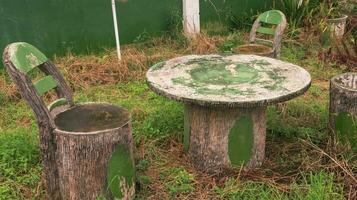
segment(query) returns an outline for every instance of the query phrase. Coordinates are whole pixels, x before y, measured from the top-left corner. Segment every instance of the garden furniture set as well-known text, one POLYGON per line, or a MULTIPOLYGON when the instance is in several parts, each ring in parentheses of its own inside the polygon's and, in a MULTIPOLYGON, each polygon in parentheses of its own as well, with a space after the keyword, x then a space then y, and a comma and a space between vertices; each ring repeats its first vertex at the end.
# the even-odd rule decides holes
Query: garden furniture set
MULTIPOLYGON (((159 63, 150 68, 147 73, 147 82, 150 88, 158 94, 183 103, 185 111, 184 121, 183 146, 193 164, 196 168, 211 174, 219 174, 230 168, 252 169, 262 165, 265 155, 266 121, 266 112, 267 106, 290 100, 306 92, 311 84, 310 74, 304 69, 296 65, 275 59, 280 56, 280 44, 286 21, 284 14, 279 11, 273 10, 264 13, 258 17, 253 26, 250 36, 250 44, 237 48, 237 50, 260 46, 252 43, 270 43, 266 57, 255 55, 192 55, 180 57, 159 63), (275 36, 273 41, 257 38, 257 33, 275 36), (274 25, 267 29, 266 25, 274 25)), ((72 91, 58 70, 50 60, 35 47, 27 43, 20 42, 7 45, 3 55, 3 60, 7 71, 23 97, 33 109, 38 124, 46 193, 48 199, 99 199, 132 199, 135 194, 135 169, 133 155, 133 143, 130 114, 126 109, 106 103, 94 103, 74 104, 72 91), (58 99, 47 106, 42 96, 54 90, 58 99), (33 81, 31 73, 38 70, 43 74, 41 79, 33 81)), ((350 113, 352 117, 357 114, 357 74, 351 73, 334 77, 331 82, 330 126, 335 130, 335 118, 342 113, 350 113)))

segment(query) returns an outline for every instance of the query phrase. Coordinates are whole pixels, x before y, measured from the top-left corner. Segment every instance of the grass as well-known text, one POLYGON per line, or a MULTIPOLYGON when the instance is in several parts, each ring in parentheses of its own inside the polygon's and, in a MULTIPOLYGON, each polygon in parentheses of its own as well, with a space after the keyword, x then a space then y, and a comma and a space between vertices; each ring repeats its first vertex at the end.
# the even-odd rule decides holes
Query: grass
POLYGON ((3 132, 0 136, 0 200, 11 199, 25 199, 30 196, 34 197, 43 191, 38 190, 41 178, 41 167, 39 164, 40 159, 39 156, 39 152, 36 134, 35 130, 27 130, 23 128, 18 128, 13 131, 3 132))
MULTIPOLYGON (((343 72, 336 63, 327 63, 319 60, 319 44, 299 44, 299 41, 283 43, 282 59, 302 66, 311 73, 314 81, 309 91, 301 97, 268 108, 268 125, 266 159, 262 167, 252 171, 243 171, 237 170, 219 177, 213 177, 196 170, 190 163, 183 149, 180 140, 183 129, 183 105, 152 93, 145 82, 145 72, 150 65, 169 58, 186 54, 223 53, 230 52, 233 47, 246 41, 248 35, 237 32, 219 36, 202 35, 195 41, 187 41, 181 38, 155 38, 146 40, 142 43, 126 46, 124 50, 123 61, 118 64, 115 60, 115 51, 109 50, 100 55, 78 56, 71 55, 54 59, 75 92, 75 102, 108 102, 128 108, 132 115, 136 150, 135 156, 138 188, 136 198, 141 199, 312 199, 340 199, 357 197, 352 175, 356 177, 357 167, 356 158, 349 149, 335 141, 327 131, 328 111, 328 81, 331 76, 343 72)), ((31 110, 19 96, 4 71, 0 71, 1 78, 0 89, 0 199, 44 199, 44 193, 41 181, 41 167, 37 134, 37 126, 31 110)))
POLYGON ((290 199, 309 200, 321 199, 326 200, 333 200, 344 199, 342 187, 336 184, 334 184, 333 180, 334 178, 332 174, 328 174, 323 171, 313 174, 304 175, 303 182, 299 183, 294 183, 289 194, 283 193, 275 188, 271 187, 264 183, 255 182, 251 181, 241 182, 231 178, 227 179, 227 180, 222 187, 216 187, 215 192, 223 199, 257 199, 268 200, 273 199, 286 200, 290 199))

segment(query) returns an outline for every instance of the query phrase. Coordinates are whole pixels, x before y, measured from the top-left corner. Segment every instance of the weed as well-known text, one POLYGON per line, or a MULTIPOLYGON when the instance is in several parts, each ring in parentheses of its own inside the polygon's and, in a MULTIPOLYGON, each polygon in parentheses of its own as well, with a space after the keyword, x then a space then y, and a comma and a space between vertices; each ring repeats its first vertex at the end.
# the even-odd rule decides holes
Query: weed
POLYGON ((148 160, 144 159, 142 160, 140 160, 138 164, 136 166, 137 171, 142 172, 146 171, 148 168, 150 164, 148 160))
POLYGON ((35 196, 34 191, 30 188, 35 188, 38 184, 41 178, 40 175, 41 168, 39 165, 39 151, 36 137, 32 130, 29 134, 27 129, 20 128, 9 132, 4 132, 0 134, 0 199, 16 199, 20 197, 24 199, 35 196))
POLYGON ((336 200, 340 199, 340 200, 344 199, 343 193, 343 189, 341 186, 334 183, 334 178, 333 174, 329 174, 325 172, 321 171, 323 172, 314 173, 316 174, 311 173, 307 175, 303 175, 303 179, 304 181, 303 185, 304 187, 299 186, 301 187, 296 188, 297 192, 295 192, 296 198, 296 199, 313 200, 319 199, 330 200, 336 200), (303 191, 305 190, 306 192, 303 191))
POLYGON ((228 35, 226 40, 220 44, 218 46, 219 52, 224 53, 232 53, 235 46, 241 45, 245 43, 243 34, 239 33, 234 33, 229 35, 228 35))
POLYGON ((194 185, 193 187, 194 178, 193 174, 188 173, 185 169, 181 168, 170 168, 160 174, 160 179, 164 180, 166 188, 171 195, 174 195, 178 193, 183 193, 183 194, 187 193, 195 191, 194 190, 194 185))
POLYGON ((305 18, 313 18, 312 12, 313 12, 315 8, 319 6, 319 0, 277 0, 274 5, 276 9, 280 10, 286 15, 288 24, 288 34, 287 34, 289 38, 296 38, 300 33, 302 31, 301 28, 304 24, 305 20, 310 20, 305 18))
POLYGON ((240 199, 264 199, 268 200, 272 199, 283 200, 293 199, 300 200, 309 200, 324 199, 329 200, 336 199, 344 199, 343 194, 342 187, 334 183, 334 179, 332 174, 328 174, 323 171, 314 174, 311 173, 307 175, 302 174, 304 182, 300 184, 294 183, 289 189, 291 193, 283 193, 279 191, 276 187, 262 183, 249 181, 241 182, 235 179, 230 178, 224 183, 223 187, 216 187, 215 192, 223 199, 233 199, 231 200, 240 199))

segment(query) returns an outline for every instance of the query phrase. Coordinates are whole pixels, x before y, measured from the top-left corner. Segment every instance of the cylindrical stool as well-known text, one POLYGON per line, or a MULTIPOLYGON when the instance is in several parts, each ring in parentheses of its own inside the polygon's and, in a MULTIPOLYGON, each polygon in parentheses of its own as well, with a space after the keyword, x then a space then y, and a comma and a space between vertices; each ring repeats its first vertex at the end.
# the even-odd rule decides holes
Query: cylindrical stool
POLYGON ((133 199, 135 191, 135 178, 133 156, 133 141, 131 133, 131 124, 130 115, 128 111, 122 108, 108 104, 102 103, 90 103, 86 104, 76 105, 57 114, 54 114, 54 121, 57 128, 54 131, 57 143, 56 158, 59 174, 59 183, 62 196, 62 199, 81 200, 94 200, 103 197, 106 199, 133 199))
POLYGON ((241 45, 235 48, 234 51, 235 53, 240 54, 250 54, 264 56, 274 58, 275 56, 273 49, 273 48, 270 47, 265 45, 255 44, 247 44, 245 45, 241 45))
POLYGON ((357 151, 357 73, 346 73, 344 74, 335 76, 331 79, 330 86, 330 108, 329 125, 332 131, 340 136, 340 139, 349 141, 353 149, 357 151))

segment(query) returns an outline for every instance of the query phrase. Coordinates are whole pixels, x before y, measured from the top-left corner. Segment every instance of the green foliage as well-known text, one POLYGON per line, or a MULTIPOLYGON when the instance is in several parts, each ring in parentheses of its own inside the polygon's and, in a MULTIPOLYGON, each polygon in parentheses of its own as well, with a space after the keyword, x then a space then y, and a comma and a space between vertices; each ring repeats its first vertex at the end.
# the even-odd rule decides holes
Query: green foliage
POLYGON ((171 36, 177 36, 177 34, 181 34, 182 32, 183 26, 183 22, 182 24, 183 17, 181 9, 174 9, 176 10, 171 10, 170 15, 170 16, 167 21, 168 30, 168 34, 171 36))
POLYGON ((151 178, 148 176, 140 176, 139 175, 138 180, 141 185, 146 185, 151 183, 151 178))
POLYGON ((243 39, 243 34, 239 33, 232 33, 234 34, 230 34, 224 42, 218 45, 218 48, 219 52, 224 53, 233 53, 234 49, 236 46, 245 44, 245 41, 243 39))
MULTIPOLYGON (((307 92, 304 98, 300 97, 287 102, 279 106, 272 106, 268 108, 267 117, 268 115, 268 125, 269 133, 275 136, 291 138, 297 137, 308 138, 314 140, 323 140, 327 138, 326 131, 328 119, 328 96, 325 90, 322 90, 320 86, 313 84, 307 92)), ((283 47, 281 59, 290 62, 303 66, 309 71, 313 78, 325 78, 327 79, 336 73, 334 69, 330 68, 327 71, 324 63, 316 59, 315 55, 310 55, 309 51, 314 51, 318 49, 318 47, 312 46, 299 46, 290 44, 283 47)))
POLYGON ((6 95, 2 92, 0 90, 0 106, 3 106, 4 102, 5 104, 6 95))
POLYGON ((146 31, 145 30, 135 38, 133 42, 136 43, 143 43, 149 41, 151 38, 150 34, 146 31))
POLYGON ((12 131, 0 133, 0 200, 24 198, 24 191, 22 188, 28 187, 32 188, 36 186, 40 180, 40 173, 41 169, 40 164, 39 152, 36 134, 34 134, 33 130, 28 131, 27 129, 20 128, 12 131))
POLYGON ((144 160, 140 160, 136 166, 136 170, 140 172, 143 172, 147 170, 150 164, 150 162, 146 159, 142 159, 144 160))
POLYGON ((320 102, 316 102, 305 103, 300 99, 296 99, 289 102, 282 108, 274 106, 268 108, 268 128, 271 134, 275 136, 281 137, 282 136, 288 138, 300 137, 301 138, 308 138, 314 141, 318 140, 322 140, 326 139, 325 131, 328 120, 328 114, 327 105, 321 104, 320 102))
POLYGON ((300 31, 300 29, 304 24, 305 20, 309 20, 306 18, 310 18, 313 17, 312 14, 314 10, 319 4, 318 5, 319 0, 275 0, 275 8, 282 11, 286 16, 288 24, 289 33, 289 37, 296 37, 300 31))
POLYGON ((27 172, 39 162, 39 152, 37 144, 36 137, 30 133, 28 133, 26 129, 19 129, 14 132, 6 133, 0 133, 0 176, 14 178, 27 172))
POLYGON ((181 168, 170 168, 160 173, 160 180, 164 180, 166 188, 171 195, 176 195, 174 194, 180 193, 184 194, 186 193, 193 192, 195 189, 193 184, 194 180, 194 175, 187 172, 185 169, 181 168))
POLYGON ((182 105, 178 106, 168 103, 172 105, 167 105, 167 103, 164 103, 162 109, 159 109, 154 112, 148 114, 146 118, 142 122, 134 121, 134 124, 137 125, 135 129, 134 127, 134 132, 137 139, 142 138, 148 138, 155 139, 159 143, 166 140, 176 133, 178 138, 178 133, 181 133, 183 130, 183 110, 182 105), (165 107, 169 109, 165 111, 165 107))
POLYGON ((248 12, 243 12, 238 15, 234 15, 234 14, 228 12, 226 15, 227 21, 228 21, 228 25, 230 30, 237 30, 250 31, 255 20, 257 16, 257 15, 255 12, 254 14, 252 10, 248 12))
POLYGON ((222 187, 216 187, 215 191, 219 197, 223 199, 238 200, 238 199, 251 200, 260 199, 265 200, 269 200, 273 199, 278 200, 335 200, 344 199, 343 194, 343 189, 341 186, 334 183, 334 178, 332 174, 328 174, 323 171, 316 173, 311 173, 307 176, 302 174, 304 180, 301 184, 296 183, 292 184, 290 193, 284 193, 279 190, 274 186, 263 183, 248 181, 241 182, 236 180, 237 179, 230 178, 226 181, 222 187))
POLYGON ((220 197, 223 199, 236 200, 240 199, 249 200, 262 199, 260 200, 282 199, 288 199, 278 190, 274 188, 263 183, 248 181, 240 183, 236 179, 230 178, 225 182, 225 183, 223 187, 217 187, 216 186, 215 191, 218 195, 220 197))
POLYGON ((312 173, 303 176, 304 182, 303 184, 299 186, 295 185, 295 199, 304 200, 343 200, 344 198, 343 191, 343 187, 340 185, 334 183, 334 178, 333 174, 329 174, 323 171, 314 174, 312 173), (303 189, 307 188, 307 193, 306 190, 303 189))

